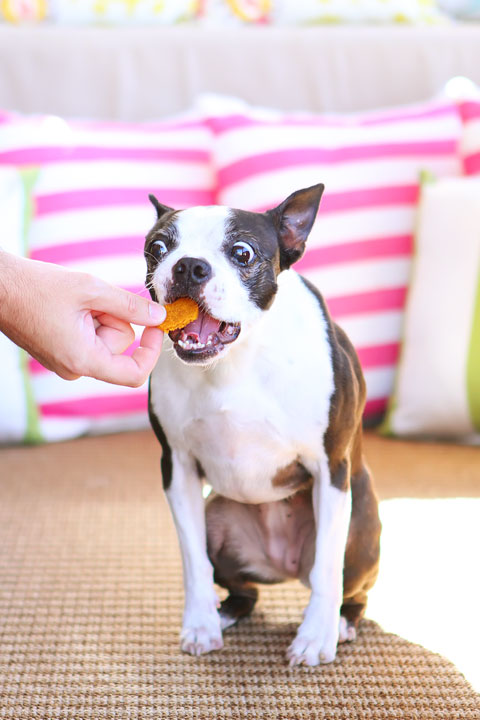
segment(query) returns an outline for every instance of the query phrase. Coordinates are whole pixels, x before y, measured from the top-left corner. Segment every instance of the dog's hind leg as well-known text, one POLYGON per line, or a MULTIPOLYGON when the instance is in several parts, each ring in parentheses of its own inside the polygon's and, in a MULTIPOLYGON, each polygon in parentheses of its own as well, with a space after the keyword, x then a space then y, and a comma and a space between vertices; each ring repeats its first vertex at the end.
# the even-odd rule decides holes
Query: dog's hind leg
POLYGON ((356 639, 358 623, 363 616, 365 612, 367 601, 367 596, 365 592, 362 597, 361 595, 354 599, 359 601, 358 602, 350 601, 342 605, 341 610, 339 629, 339 638, 338 643, 350 642, 356 639))
POLYGON ((226 599, 222 601, 219 610, 222 630, 234 625, 238 620, 250 614, 254 607, 258 597, 258 591, 254 584, 247 579, 243 571, 243 563, 241 559, 241 548, 246 546, 247 539, 244 535, 245 522, 248 512, 240 503, 236 503, 220 496, 214 496, 208 500, 206 515, 207 521, 207 541, 208 553, 214 569, 214 579, 217 584, 228 590, 229 594, 226 599), (238 522, 240 514, 242 521, 238 522))
POLYGON ((353 500, 350 526, 345 555, 344 574, 344 592, 341 610, 340 636, 339 643, 355 639, 356 629, 360 620, 364 615, 367 603, 367 592, 374 584, 378 574, 379 564, 380 542, 381 525, 378 513, 378 504, 368 467, 363 462, 360 468, 351 478, 351 483, 353 500))
POLYGON ((270 583, 281 582, 287 578, 273 565, 266 549, 266 541, 264 528, 261 520, 260 506, 249 505, 237 502, 215 494, 208 500, 206 512, 207 530, 207 545, 209 557, 214 569, 214 579, 217 584, 227 589, 230 595, 221 603, 220 612, 222 630, 231 626, 252 612, 258 597, 258 591, 255 583, 270 583))
POLYGON ((258 589, 254 584, 246 581, 242 584, 238 581, 234 584, 219 578, 215 578, 219 585, 228 589, 229 593, 228 597, 221 602, 220 611, 221 625, 222 631, 233 625, 240 619, 249 615, 252 611, 258 598, 258 589))

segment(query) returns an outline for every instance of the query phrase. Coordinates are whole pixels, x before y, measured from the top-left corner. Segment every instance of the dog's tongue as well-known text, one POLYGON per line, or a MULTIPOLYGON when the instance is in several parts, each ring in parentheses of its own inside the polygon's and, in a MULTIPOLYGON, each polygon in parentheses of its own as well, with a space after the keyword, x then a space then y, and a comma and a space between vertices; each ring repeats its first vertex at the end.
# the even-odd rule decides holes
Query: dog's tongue
POLYGON ((198 317, 192 322, 186 326, 183 330, 187 335, 191 333, 197 336, 199 341, 203 343, 206 343, 210 334, 219 332, 220 321, 201 311, 200 310, 198 317))

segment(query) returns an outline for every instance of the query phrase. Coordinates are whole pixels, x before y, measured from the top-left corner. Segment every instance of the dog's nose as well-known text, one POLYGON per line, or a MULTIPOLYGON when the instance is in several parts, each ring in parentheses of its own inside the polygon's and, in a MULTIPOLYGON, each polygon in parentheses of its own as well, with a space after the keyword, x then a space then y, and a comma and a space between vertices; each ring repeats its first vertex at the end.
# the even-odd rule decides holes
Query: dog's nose
POLYGON ((207 261, 198 258, 184 257, 175 264, 173 268, 173 275, 176 280, 191 281, 197 284, 201 284, 207 281, 212 276, 212 269, 210 265, 207 261))

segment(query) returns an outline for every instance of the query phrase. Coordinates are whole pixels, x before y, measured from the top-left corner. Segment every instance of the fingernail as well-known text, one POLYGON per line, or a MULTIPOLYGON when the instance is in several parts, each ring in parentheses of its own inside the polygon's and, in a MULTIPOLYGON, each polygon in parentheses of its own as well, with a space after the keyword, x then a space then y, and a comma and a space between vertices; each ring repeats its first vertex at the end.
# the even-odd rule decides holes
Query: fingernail
POLYGON ((159 324, 165 320, 166 316, 166 312, 165 308, 157 303, 149 302, 149 314, 152 319, 159 324))

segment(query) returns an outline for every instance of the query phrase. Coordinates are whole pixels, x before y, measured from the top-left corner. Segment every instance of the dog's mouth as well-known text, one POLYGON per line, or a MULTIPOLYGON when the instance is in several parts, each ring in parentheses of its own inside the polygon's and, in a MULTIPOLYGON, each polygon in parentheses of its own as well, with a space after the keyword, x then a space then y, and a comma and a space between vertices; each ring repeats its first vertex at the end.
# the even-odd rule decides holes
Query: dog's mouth
POLYGON ((239 335, 241 328, 240 323, 228 322, 215 318, 200 308, 198 318, 181 329, 177 329, 169 332, 169 336, 173 342, 175 351, 180 358, 188 362, 198 362, 211 359, 223 351, 225 347, 236 340, 239 335))

